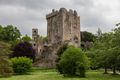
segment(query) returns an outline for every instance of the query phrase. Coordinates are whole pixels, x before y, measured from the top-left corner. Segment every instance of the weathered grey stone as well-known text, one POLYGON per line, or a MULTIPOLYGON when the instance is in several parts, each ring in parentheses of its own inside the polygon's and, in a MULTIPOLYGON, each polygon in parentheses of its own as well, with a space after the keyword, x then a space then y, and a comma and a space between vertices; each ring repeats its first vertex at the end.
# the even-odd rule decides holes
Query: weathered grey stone
POLYGON ((37 62, 34 64, 37 66, 42 67, 46 68, 44 67, 50 68, 55 67, 55 61, 57 57, 56 53, 59 48, 60 47, 62 43, 68 43, 69 45, 73 45, 77 47, 80 47, 80 41, 81 43, 80 34, 80 17, 78 16, 76 11, 74 9, 74 13, 71 9, 68 11, 64 8, 60 8, 60 10, 58 11, 53 9, 51 13, 46 15, 47 23, 47 31, 48 43, 44 44, 43 40, 41 39, 43 38, 39 38, 38 34, 38 30, 36 29, 34 29, 32 30, 33 44, 34 47, 37 53, 36 58, 37 58, 37 62), (37 45, 34 46, 34 44, 35 44, 37 45))
POLYGON ((48 42, 51 43, 66 42, 67 42, 72 45, 74 45, 78 47, 80 46, 80 19, 78 15, 77 17, 77 13, 74 9, 74 13, 71 9, 68 11, 64 8, 60 8, 59 12, 55 14, 54 12, 53 12, 46 16, 47 22, 47 30, 48 42), (51 16, 51 17, 47 17, 49 16, 51 16), (50 15, 55 15, 53 16, 50 15))

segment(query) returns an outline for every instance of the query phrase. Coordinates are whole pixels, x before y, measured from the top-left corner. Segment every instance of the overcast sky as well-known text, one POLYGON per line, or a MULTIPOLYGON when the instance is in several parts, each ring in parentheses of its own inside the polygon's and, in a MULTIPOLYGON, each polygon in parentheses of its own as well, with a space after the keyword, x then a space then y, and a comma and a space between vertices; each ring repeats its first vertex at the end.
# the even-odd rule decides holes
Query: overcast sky
POLYGON ((7 26, 5 25, 11 24, 18 27, 19 28, 22 34, 26 34, 31 35, 31 29, 34 28, 38 28, 39 30, 39 34, 42 35, 46 35, 47 31, 47 25, 46 18, 46 14, 50 13, 52 9, 57 9, 57 10, 62 7, 66 8, 67 10, 72 9, 77 11, 79 16, 80 16, 81 30, 84 31, 89 31, 95 33, 98 29, 99 28, 103 31, 101 32, 106 32, 111 31, 114 27, 115 29, 115 24, 120 22, 120 0, 0 0, 0 25, 7 26))

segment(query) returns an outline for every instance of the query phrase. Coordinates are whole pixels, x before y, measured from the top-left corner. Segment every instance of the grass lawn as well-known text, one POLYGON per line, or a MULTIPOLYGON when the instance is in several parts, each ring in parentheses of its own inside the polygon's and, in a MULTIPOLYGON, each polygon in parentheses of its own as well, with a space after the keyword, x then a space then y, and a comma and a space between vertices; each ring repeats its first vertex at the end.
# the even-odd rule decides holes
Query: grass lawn
POLYGON ((88 71, 87 74, 86 78, 72 78, 64 77, 58 73, 57 74, 56 70, 51 69, 47 70, 35 69, 34 71, 27 75, 15 75, 11 77, 7 78, 0 78, 0 80, 120 80, 120 75, 115 75, 107 74, 103 74, 103 72, 101 71, 88 71))

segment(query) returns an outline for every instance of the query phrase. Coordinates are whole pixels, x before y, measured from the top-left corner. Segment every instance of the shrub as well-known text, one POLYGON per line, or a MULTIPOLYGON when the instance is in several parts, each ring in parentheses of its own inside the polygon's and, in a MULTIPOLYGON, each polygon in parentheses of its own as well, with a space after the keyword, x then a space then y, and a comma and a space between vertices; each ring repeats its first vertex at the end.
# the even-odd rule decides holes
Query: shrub
POLYGON ((0 41, 0 77, 6 77, 11 76, 13 72, 10 61, 9 61, 8 57, 8 53, 10 53, 9 46, 10 45, 0 41))
POLYGON ((29 72, 32 66, 32 60, 30 58, 24 57, 14 57, 16 58, 11 58, 12 66, 15 73, 20 74, 24 74, 28 72, 28 70, 29 72))
POLYGON ((33 60, 35 59, 35 51, 32 46, 33 45, 28 42, 20 42, 20 43, 16 45, 13 49, 13 53, 11 55, 12 59, 14 57, 20 57, 24 56, 29 58, 33 60))
POLYGON ((68 46, 68 44, 64 43, 60 46, 60 47, 57 52, 57 56, 58 56, 56 60, 56 67, 60 73, 62 73, 61 68, 62 67, 60 67, 58 62, 59 62, 61 56, 67 48, 68 46))
POLYGON ((74 46, 72 46, 68 47, 68 48, 63 54, 60 59, 59 63, 58 63, 60 68, 61 68, 60 72, 58 69, 58 71, 66 76, 74 76, 79 75, 81 77, 85 77, 85 73, 87 66, 88 61, 87 63, 87 57, 81 49, 73 47, 74 46))

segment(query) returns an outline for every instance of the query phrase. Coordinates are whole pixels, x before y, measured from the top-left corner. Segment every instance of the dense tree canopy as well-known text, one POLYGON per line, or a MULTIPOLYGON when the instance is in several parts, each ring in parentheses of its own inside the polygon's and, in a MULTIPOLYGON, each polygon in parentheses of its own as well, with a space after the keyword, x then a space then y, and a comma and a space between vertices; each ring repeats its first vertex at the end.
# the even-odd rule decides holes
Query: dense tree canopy
POLYGON ((30 42, 32 40, 31 37, 30 37, 27 35, 26 35, 22 37, 22 41, 25 41, 30 42))
POLYGON ((86 31, 82 31, 84 32, 81 32, 81 41, 87 42, 85 41, 91 42, 95 39, 95 35, 90 32, 86 31))
POLYGON ((96 62, 93 64, 97 64, 97 66, 102 67, 106 68, 105 69, 105 73, 107 73, 107 68, 112 68, 113 72, 113 74, 116 74, 116 70, 119 70, 120 68, 119 69, 120 65, 119 63, 120 61, 120 52, 119 48, 120 50, 120 44, 119 46, 120 42, 120 27, 117 28, 112 31, 112 32, 101 34, 102 35, 98 37, 95 41, 92 48, 91 49, 91 53, 93 53, 92 56, 93 54, 92 58, 93 62, 96 62))
POLYGON ((17 29, 18 28, 12 25, 8 25, 4 27, 0 26, 0 40, 8 42, 13 41, 14 41, 20 38, 21 34, 19 30, 17 29))
POLYGON ((10 76, 11 75, 13 71, 12 70, 11 64, 8 58, 8 54, 11 52, 9 48, 10 48, 10 45, 0 41, 0 77, 3 76, 10 76))
POLYGON ((35 59, 35 51, 32 46, 33 45, 28 42, 20 42, 20 43, 16 45, 13 49, 13 54, 12 52, 11 57, 18 57, 25 56, 33 60, 35 59))

